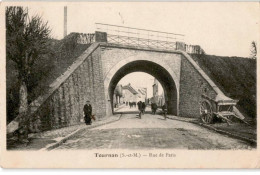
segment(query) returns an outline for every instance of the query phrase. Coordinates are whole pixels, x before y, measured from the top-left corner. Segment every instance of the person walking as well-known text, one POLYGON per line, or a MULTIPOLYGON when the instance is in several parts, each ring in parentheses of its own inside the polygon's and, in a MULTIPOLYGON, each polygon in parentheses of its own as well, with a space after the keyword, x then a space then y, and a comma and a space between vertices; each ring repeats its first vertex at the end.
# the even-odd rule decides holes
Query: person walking
POLYGON ((151 106, 152 110, 152 114, 156 115, 155 114, 157 109, 157 107, 156 103, 152 103, 151 106))
POLYGON ((154 103, 151 103, 151 107, 152 113, 153 115, 154 109, 154 103))
POLYGON ((154 116, 156 112, 158 107, 156 103, 154 103, 154 116))
POLYGON ((167 113, 167 107, 165 103, 164 104, 162 107, 163 114, 165 121, 167 117, 167 115, 166 117, 167 113))
POLYGON ((142 102, 140 100, 137 104, 139 112, 139 117, 141 120, 142 110, 142 102))
POLYGON ((89 100, 87 100, 85 106, 84 104, 84 108, 83 111, 84 109, 84 114, 85 116, 84 117, 86 125, 91 125, 91 121, 92 111, 92 107, 89 100))
POLYGON ((144 116, 146 106, 145 102, 142 102, 142 112, 144 116))

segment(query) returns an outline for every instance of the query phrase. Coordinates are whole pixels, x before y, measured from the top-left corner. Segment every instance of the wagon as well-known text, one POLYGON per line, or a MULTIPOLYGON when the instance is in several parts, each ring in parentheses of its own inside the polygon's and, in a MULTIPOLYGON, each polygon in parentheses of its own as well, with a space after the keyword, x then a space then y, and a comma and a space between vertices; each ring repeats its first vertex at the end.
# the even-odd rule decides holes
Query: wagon
POLYGON ((200 104, 200 115, 202 122, 206 124, 210 124, 214 122, 215 121, 214 119, 218 118, 228 123, 228 126, 231 122, 232 124, 232 118, 234 117, 246 123, 243 119, 245 119, 243 117, 239 116, 235 113, 234 108, 238 101, 239 100, 234 100, 229 98, 225 96, 217 97, 216 99, 212 99, 205 95, 202 95, 202 100, 200 104))

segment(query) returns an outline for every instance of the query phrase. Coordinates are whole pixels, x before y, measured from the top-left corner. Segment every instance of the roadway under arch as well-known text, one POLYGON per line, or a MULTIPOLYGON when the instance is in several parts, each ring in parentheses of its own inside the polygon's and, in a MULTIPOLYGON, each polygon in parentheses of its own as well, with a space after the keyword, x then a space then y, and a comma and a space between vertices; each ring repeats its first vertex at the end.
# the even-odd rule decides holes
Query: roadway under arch
POLYGON ((108 87, 108 93, 110 100, 112 112, 113 112, 113 93, 116 86, 121 79, 128 74, 135 72, 144 72, 149 74, 153 76, 159 81, 163 88, 165 95, 165 100, 168 107, 168 113, 174 115, 178 115, 178 93, 179 93, 175 82, 173 78, 170 73, 166 70, 166 68, 159 64, 152 61, 144 60, 135 60, 125 64, 116 71, 111 78, 108 87))

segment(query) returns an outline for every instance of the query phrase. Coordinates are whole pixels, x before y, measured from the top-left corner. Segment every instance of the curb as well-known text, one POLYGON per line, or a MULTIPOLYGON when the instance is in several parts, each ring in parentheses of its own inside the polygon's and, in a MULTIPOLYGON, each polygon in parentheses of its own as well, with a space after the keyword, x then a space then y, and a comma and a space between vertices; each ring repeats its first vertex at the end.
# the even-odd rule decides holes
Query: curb
POLYGON ((193 121, 189 121, 177 119, 167 117, 168 119, 180 121, 191 123, 201 126, 210 130, 212 130, 218 133, 226 135, 233 138, 248 142, 249 143, 254 146, 257 145, 257 141, 253 139, 248 138, 234 134, 223 130, 218 129, 212 126, 206 124, 200 123, 193 121))
POLYGON ((94 126, 90 126, 78 129, 75 131, 66 136, 57 142, 45 148, 40 149, 39 151, 48 151, 52 150, 56 148, 72 137, 77 134, 78 134, 83 131, 86 130, 90 129, 104 125, 115 122, 121 119, 122 114, 121 113, 119 117, 118 118, 118 119, 111 121, 100 124, 98 124, 94 126))

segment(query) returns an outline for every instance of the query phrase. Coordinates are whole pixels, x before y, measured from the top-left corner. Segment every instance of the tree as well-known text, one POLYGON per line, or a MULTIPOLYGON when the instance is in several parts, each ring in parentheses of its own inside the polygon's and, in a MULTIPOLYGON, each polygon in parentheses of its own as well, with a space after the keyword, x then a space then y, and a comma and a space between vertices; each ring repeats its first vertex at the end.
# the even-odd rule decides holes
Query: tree
POLYGON ((254 41, 252 41, 251 46, 251 57, 252 59, 256 59, 257 55, 257 43, 254 41))
POLYGON ((28 93, 27 89, 28 85, 28 81, 30 77, 32 69, 36 60, 38 59, 44 54, 48 53, 48 42, 50 35, 50 30, 47 22, 43 22, 42 18, 40 16, 36 15, 30 18, 28 12, 28 8, 18 7, 7 7, 6 10, 6 57, 16 63, 16 68, 18 72, 19 90, 19 114, 28 112, 28 101, 27 99, 28 93))

